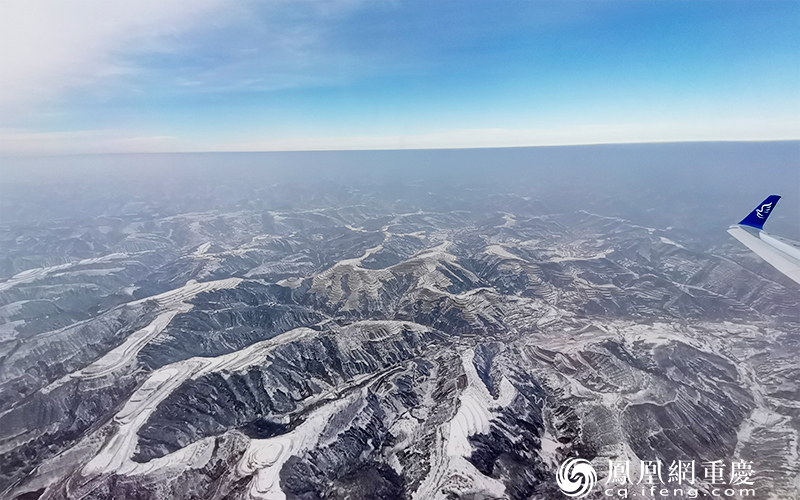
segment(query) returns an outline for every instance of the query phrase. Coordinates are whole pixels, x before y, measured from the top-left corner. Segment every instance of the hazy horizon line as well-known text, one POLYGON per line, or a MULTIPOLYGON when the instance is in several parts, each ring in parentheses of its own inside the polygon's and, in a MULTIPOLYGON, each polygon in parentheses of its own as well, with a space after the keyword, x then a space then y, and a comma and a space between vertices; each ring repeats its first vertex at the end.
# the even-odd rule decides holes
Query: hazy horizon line
POLYGON ((391 148, 350 148, 334 149, 330 148, 316 149, 282 149, 233 151, 229 150, 213 150, 209 151, 197 150, 175 151, 144 151, 122 152, 102 152, 90 153, 84 152, 48 154, 0 154, 0 159, 48 158, 75 157, 121 156, 173 155, 196 154, 247 154, 270 153, 315 153, 370 152, 447 151, 474 150, 499 150, 586 147, 640 145, 703 144, 737 143, 741 144, 756 143, 783 143, 800 142, 800 137, 790 139, 749 139, 687 140, 600 142, 595 142, 560 144, 512 145, 504 146, 426 147, 391 148))

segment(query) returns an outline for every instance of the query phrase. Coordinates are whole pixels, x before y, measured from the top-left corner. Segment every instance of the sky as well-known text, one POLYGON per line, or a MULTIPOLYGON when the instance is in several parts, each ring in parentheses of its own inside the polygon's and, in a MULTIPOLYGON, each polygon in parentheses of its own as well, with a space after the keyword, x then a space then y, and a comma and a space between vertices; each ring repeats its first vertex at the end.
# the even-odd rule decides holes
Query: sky
POLYGON ((800 3, 796 1, 614 1, 330 0, 0 0, 0 156, 98 153, 453 148, 687 141, 755 141, 800 139, 800 3))

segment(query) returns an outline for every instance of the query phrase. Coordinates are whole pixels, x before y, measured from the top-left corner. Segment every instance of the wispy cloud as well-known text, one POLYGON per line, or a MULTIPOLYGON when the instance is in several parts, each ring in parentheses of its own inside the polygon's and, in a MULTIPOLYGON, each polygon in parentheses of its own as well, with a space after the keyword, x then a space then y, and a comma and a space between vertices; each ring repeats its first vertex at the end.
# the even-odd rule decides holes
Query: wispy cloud
POLYGON ((290 87, 293 79, 300 82, 318 79, 313 70, 324 64, 328 24, 359 4, 363 0, 168 0, 6 0, 0 3, 0 116, 20 115, 42 104, 52 106, 70 90, 81 90, 90 95, 95 92, 104 95, 103 88, 127 79, 139 90, 162 92, 170 80, 178 88, 196 88, 197 92, 223 91, 245 87, 273 89, 290 87))
POLYGON ((7 0, 0 3, 0 113, 22 112, 27 108, 58 97, 65 91, 77 87, 83 87, 136 72, 138 69, 119 56, 135 47, 152 50, 161 40, 189 27, 221 6, 222 0, 117 0, 113 1, 95 0, 7 0))

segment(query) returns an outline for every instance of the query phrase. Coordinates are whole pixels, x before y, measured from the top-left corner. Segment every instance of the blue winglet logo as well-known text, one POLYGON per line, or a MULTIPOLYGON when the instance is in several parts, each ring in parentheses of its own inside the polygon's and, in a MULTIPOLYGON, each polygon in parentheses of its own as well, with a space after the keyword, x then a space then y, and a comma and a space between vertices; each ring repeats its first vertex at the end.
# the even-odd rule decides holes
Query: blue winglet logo
POLYGON ((756 213, 759 218, 764 219, 768 216, 770 212, 772 207, 772 203, 766 203, 756 210, 756 213))
POLYGON ((761 230, 769 215, 771 213, 780 197, 777 195, 771 195, 766 199, 744 219, 738 224, 748 226, 761 230))

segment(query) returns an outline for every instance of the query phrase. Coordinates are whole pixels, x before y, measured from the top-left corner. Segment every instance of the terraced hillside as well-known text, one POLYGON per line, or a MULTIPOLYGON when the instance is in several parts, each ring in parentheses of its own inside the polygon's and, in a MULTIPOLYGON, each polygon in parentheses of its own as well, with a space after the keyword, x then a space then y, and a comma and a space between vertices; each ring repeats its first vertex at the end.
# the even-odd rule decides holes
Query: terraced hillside
MULTIPOLYGON (((144 205, 138 212, 30 226, 6 224, 0 242, 5 255, 0 298, 0 495, 12 499, 200 498, 207 499, 392 499, 563 498, 553 478, 558 465, 568 456, 586 457, 603 475, 609 460, 652 460, 752 460, 760 498, 787 499, 797 494, 800 475, 798 448, 800 425, 800 293, 795 285, 732 244, 710 248, 680 229, 644 226, 593 200, 581 208, 508 193, 452 189, 445 195, 388 201, 379 189, 341 190, 323 197, 298 194, 295 203, 283 208, 225 207, 166 215, 144 205)), ((710 489, 698 470, 698 488, 710 489)))

